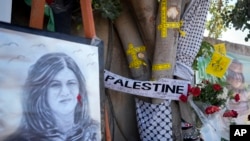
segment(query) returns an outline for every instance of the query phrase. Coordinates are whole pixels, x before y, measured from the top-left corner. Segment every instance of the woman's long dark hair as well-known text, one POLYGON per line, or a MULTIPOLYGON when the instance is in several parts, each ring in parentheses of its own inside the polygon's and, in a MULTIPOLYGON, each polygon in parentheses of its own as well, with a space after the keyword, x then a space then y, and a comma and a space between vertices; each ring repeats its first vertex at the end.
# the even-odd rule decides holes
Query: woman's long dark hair
POLYGON ((66 67, 73 71, 77 78, 79 85, 79 93, 81 96, 81 103, 78 103, 75 109, 74 122, 79 127, 75 127, 76 132, 80 132, 82 127, 83 129, 90 121, 89 108, 89 104, 86 89, 85 83, 85 79, 81 72, 81 71, 75 62, 72 58, 63 53, 50 53, 43 56, 30 68, 24 89, 24 102, 23 100, 24 108, 24 115, 25 129, 29 130, 30 134, 34 134, 36 136, 42 136, 40 138, 53 137, 60 132, 55 124, 56 122, 54 118, 51 110, 48 104, 47 97, 47 92, 50 82, 59 71, 66 67))

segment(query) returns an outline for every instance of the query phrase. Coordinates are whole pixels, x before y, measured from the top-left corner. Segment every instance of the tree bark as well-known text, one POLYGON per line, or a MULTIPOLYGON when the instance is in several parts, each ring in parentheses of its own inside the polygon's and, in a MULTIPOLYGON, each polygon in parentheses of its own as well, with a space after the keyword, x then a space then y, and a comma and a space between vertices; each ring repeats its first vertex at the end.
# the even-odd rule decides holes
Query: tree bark
POLYGON ((132 16, 128 7, 129 5, 124 3, 127 1, 122 1, 122 10, 123 8, 121 15, 115 20, 114 24, 116 28, 123 46, 124 52, 125 52, 127 56, 126 55, 129 64, 129 68, 131 72, 133 79, 140 80, 148 80, 150 76, 150 67, 146 48, 142 40, 137 27, 135 21, 132 16))
POLYGON ((130 0, 131 5, 133 13, 133 14, 135 17, 135 21, 137 22, 138 28, 141 34, 140 33, 142 40, 143 41, 147 49, 147 52, 150 60, 152 63, 154 51, 155 46, 155 42, 156 36, 155 37, 156 32, 155 32, 157 8, 158 8, 158 2, 155 0, 130 0))
MULTIPOLYGON (((180 22, 180 18, 182 6, 182 0, 178 0, 172 1, 161 1, 160 5, 158 9, 157 17, 156 26, 158 26, 158 30, 156 32, 156 41, 154 54, 153 65, 152 76, 153 80, 158 80, 162 78, 173 78, 173 74, 175 63, 177 45, 179 33, 179 29, 177 28, 170 28, 164 29, 164 22, 176 22, 176 23, 180 22), (154 69, 154 66, 163 66, 163 69, 154 69), (163 36, 164 32, 166 33, 165 37, 163 36), (172 17, 171 14, 171 9, 173 10, 172 13, 172 17), (164 6, 166 8, 164 11, 164 6), (164 12, 165 10, 165 16, 163 12, 164 12), (165 17, 167 21, 164 20, 165 17), (161 31, 164 30, 166 31, 161 31)), ((177 102, 172 100, 171 104, 172 116, 173 140, 176 141, 182 141, 181 129, 180 110, 177 102)), ((161 99, 153 99, 152 102, 157 104, 163 102, 163 100, 161 99)))

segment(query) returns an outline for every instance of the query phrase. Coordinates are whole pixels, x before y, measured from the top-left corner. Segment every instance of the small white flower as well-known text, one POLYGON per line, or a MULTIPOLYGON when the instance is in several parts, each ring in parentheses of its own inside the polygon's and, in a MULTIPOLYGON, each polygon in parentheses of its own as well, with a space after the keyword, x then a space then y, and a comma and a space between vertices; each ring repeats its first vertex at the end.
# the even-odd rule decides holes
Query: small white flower
POLYGON ((218 99, 227 99, 228 97, 228 89, 224 87, 223 88, 223 93, 217 96, 218 99))
POLYGON ((198 87, 201 89, 206 87, 207 86, 203 83, 201 83, 201 85, 200 83, 198 87))

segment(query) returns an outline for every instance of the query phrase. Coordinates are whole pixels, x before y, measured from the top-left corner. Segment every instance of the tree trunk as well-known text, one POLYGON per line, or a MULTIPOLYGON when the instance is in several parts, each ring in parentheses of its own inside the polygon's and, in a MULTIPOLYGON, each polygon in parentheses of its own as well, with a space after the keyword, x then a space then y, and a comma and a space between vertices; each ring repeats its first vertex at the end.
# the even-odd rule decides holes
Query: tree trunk
MULTIPOLYGON (((157 29, 156 36, 156 41, 153 64, 152 76, 153 80, 158 80, 162 78, 173 78, 173 74, 175 63, 177 44, 179 33, 179 32, 178 28, 173 28, 169 27, 165 29, 163 28, 165 27, 167 23, 165 22, 174 22, 177 26, 180 21, 181 10, 182 6, 182 0, 168 1, 166 1, 162 0, 159 7, 157 16, 157 20, 156 24, 158 31, 157 29), (171 14, 171 8, 172 10, 172 17, 171 14), (165 12, 165 16, 164 14, 163 12, 165 12), (163 8, 166 7, 166 9, 163 8), (163 19, 165 18, 166 20, 163 19)), ((174 101, 172 101, 171 104, 172 115, 173 140, 176 141, 180 141, 182 140, 180 124, 180 112, 178 104, 174 101)), ((152 103, 160 103, 164 101, 160 99, 153 99, 152 103)))
POLYGON ((155 25, 156 27, 156 17, 158 5, 158 2, 155 0, 130 0, 131 5, 133 13, 132 13, 135 17, 135 21, 137 22, 138 28, 141 34, 140 34, 143 41, 147 49, 147 51, 150 61, 152 62, 155 47, 155 43, 156 35, 155 37, 156 31, 155 25))
POLYGON ((119 35, 121 41, 125 52, 127 56, 127 58, 133 79, 140 80, 148 80, 149 78, 150 71, 149 70, 150 66, 148 62, 148 57, 146 48, 142 40, 135 22, 128 8, 129 5, 127 5, 124 3, 126 2, 122 3, 122 8, 123 10, 120 16, 116 19, 114 23, 119 35))

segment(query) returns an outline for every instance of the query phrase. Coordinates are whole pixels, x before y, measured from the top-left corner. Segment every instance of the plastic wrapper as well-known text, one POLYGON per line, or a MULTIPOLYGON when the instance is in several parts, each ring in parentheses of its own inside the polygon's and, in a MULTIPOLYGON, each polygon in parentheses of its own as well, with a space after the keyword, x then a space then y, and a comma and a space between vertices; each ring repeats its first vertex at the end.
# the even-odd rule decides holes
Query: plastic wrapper
MULTIPOLYGON (((221 141, 222 138, 229 140, 229 131, 230 119, 228 118, 223 117, 223 113, 224 113, 226 109, 224 108, 219 111, 212 114, 208 115, 204 113, 201 107, 197 106, 190 95, 188 98, 188 101, 190 105, 194 110, 200 120, 202 124, 201 128, 200 129, 201 137, 202 137, 204 141, 221 141)), ((205 102, 204 105, 206 105, 205 102)))

